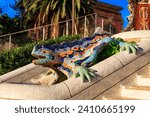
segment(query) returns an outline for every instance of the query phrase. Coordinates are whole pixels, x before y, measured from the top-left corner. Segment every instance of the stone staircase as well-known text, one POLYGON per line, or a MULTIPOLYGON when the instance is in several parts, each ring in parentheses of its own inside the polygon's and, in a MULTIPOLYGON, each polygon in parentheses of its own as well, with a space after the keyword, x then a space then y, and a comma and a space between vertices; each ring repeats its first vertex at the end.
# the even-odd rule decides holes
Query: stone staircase
POLYGON ((150 67, 149 69, 145 71, 148 71, 143 74, 145 75, 142 75, 136 74, 134 80, 132 81, 133 82, 125 85, 121 85, 118 87, 119 89, 115 96, 111 97, 112 96, 106 96, 105 98, 105 94, 102 98, 102 100, 146 100, 150 99, 150 67))

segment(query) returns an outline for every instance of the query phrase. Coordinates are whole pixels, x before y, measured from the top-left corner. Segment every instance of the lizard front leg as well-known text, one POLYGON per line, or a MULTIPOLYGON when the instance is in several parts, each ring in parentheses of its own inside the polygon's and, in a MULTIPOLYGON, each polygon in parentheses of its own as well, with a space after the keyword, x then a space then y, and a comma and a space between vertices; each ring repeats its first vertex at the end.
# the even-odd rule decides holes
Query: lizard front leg
POLYGON ((46 70, 46 73, 42 74, 41 77, 42 78, 36 79, 31 79, 32 84, 34 84, 41 85, 39 84, 44 85, 51 85, 57 82, 59 77, 56 71, 50 68, 47 72, 46 70))
POLYGON ((83 66, 72 66, 71 70, 69 67, 68 69, 66 65, 65 67, 63 66, 59 67, 58 69, 64 73, 68 78, 74 78, 81 77, 79 78, 83 81, 81 82, 84 82, 86 78, 90 83, 92 80, 92 78, 96 76, 95 71, 96 73, 96 71, 83 66))
POLYGON ((73 75, 75 78, 80 77, 83 83, 85 80, 86 78, 90 83, 95 76, 97 75, 94 73, 98 71, 96 71, 91 69, 83 66, 76 66, 76 67, 73 72, 73 75))
POLYGON ((91 50, 92 51, 89 57, 80 64, 83 66, 88 66, 92 64, 95 59, 96 59, 98 54, 102 51, 102 47, 100 46, 95 49, 91 50))

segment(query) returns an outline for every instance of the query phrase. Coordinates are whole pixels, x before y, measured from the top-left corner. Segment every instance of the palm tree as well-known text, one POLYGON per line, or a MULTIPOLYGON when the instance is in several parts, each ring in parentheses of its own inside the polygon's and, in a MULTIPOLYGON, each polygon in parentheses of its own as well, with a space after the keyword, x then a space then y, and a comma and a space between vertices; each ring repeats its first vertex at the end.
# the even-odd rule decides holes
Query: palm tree
MULTIPOLYGON (((23 8, 24 6, 24 12, 23 16, 27 25, 28 25, 30 21, 35 21, 34 26, 35 27, 36 27, 47 24, 54 24, 53 26, 53 30, 55 30, 51 32, 58 32, 58 22, 62 20, 72 19, 72 1, 70 0, 19 0, 18 4, 20 4, 23 8)), ((92 11, 90 5, 89 3, 88 5, 88 0, 74 0, 75 4, 76 8, 75 6, 74 16, 77 17, 83 15, 87 13, 87 14, 92 11), (90 7, 87 7, 88 6, 90 7)), ((58 35, 56 34, 55 34, 56 36, 58 35)))

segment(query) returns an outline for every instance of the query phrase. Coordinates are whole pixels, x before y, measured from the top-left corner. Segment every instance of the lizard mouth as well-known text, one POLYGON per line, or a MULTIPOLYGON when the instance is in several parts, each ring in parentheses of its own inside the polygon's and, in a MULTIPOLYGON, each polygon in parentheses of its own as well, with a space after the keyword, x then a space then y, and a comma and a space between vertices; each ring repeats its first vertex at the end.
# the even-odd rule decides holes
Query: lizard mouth
POLYGON ((47 57, 44 56, 32 54, 32 56, 36 57, 38 59, 45 59, 47 57))

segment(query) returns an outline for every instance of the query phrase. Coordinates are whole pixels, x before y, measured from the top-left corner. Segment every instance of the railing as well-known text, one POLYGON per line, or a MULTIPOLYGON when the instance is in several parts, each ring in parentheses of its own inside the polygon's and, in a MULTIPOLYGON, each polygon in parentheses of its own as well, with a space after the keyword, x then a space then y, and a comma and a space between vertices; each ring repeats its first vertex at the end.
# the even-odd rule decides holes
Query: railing
MULTIPOLYGON (((27 43, 29 43, 35 41, 46 40, 44 39, 54 38, 58 36, 69 35, 73 34, 72 33, 71 31, 72 27, 72 19, 69 20, 58 22, 58 24, 50 24, 42 26, 29 29, 12 33, 3 35, 0 36, 0 51, 4 51, 9 49, 21 46, 27 43)), ((75 34, 79 34, 83 37, 85 37, 89 35, 93 34, 94 31, 97 26, 97 15, 98 14, 95 13, 91 14, 77 18, 75 20, 75 34)))

